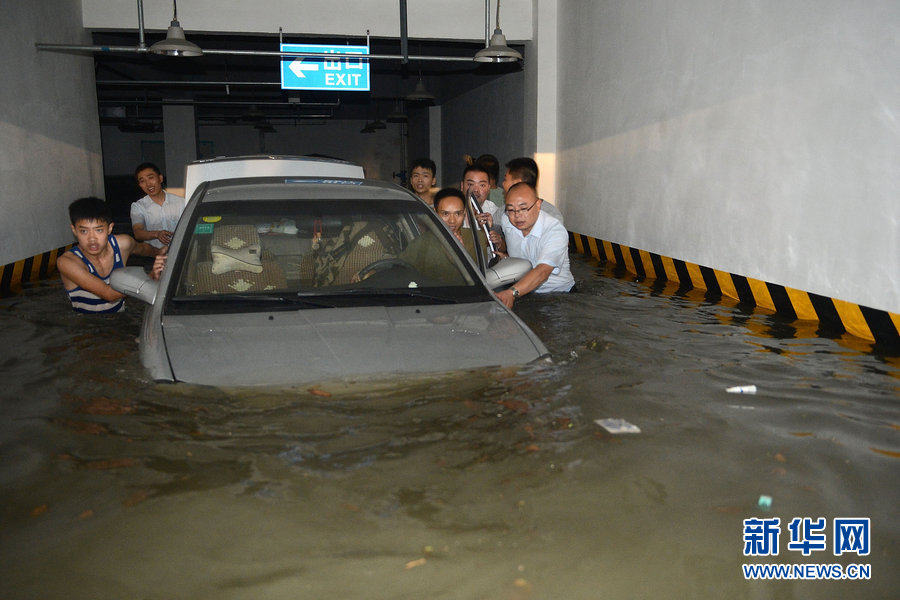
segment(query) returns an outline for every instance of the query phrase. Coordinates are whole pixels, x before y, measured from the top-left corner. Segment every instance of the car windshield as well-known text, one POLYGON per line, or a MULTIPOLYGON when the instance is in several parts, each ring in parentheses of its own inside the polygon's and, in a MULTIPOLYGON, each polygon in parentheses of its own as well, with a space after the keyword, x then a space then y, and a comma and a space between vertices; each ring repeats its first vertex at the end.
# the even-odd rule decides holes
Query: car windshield
POLYGON ((396 200, 256 200, 200 203, 190 216, 189 235, 177 251, 166 312, 219 312, 250 309, 269 310, 279 307, 323 307, 445 303, 483 301, 491 297, 456 242, 431 210, 419 203, 396 200))

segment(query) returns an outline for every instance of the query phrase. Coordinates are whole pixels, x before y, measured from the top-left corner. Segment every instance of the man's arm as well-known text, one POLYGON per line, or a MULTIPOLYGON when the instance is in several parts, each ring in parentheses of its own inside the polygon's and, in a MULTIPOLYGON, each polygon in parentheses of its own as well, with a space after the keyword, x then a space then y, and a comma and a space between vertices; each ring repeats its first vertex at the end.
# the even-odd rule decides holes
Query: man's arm
POLYGON ((125 296, 113 289, 101 279, 91 274, 82 261, 72 254, 67 252, 57 259, 57 268, 60 273, 64 286, 67 290, 79 287, 109 302, 115 301, 125 296))
POLYGON ((160 248, 144 243, 135 241, 132 237, 124 234, 120 234, 115 236, 119 246, 123 262, 127 262, 128 257, 132 254, 152 257, 160 254, 164 254, 168 250, 167 246, 160 248))
POLYGON ((155 280, 159 280, 166 264, 167 256, 166 254, 160 254, 156 256, 153 266, 149 274, 150 278, 155 280))
POLYGON ((147 230, 142 223, 132 224, 132 227, 135 239, 139 241, 147 241, 155 239, 159 240, 164 244, 168 244, 172 238, 173 233, 166 230, 147 230))
MULTIPOLYGON (((513 285, 518 291, 520 296, 526 295, 541 286, 550 276, 554 268, 553 266, 547 264, 541 263, 528 272, 517 282, 513 285)), ((496 295, 508 308, 512 308, 515 298, 510 288, 496 293, 496 295)))
MULTIPOLYGON (((133 236, 138 241, 147 241, 156 239, 167 245, 170 243, 173 233, 165 230, 150 230, 146 228, 145 217, 140 207, 140 201, 137 201, 132 204, 130 211, 130 216, 132 224, 133 236)), ((135 252, 137 255, 141 252, 135 252)))
POLYGON ((503 235, 499 232, 495 230, 490 230, 490 237, 491 241, 494 245, 496 251, 503 255, 507 255, 506 241, 503 235))

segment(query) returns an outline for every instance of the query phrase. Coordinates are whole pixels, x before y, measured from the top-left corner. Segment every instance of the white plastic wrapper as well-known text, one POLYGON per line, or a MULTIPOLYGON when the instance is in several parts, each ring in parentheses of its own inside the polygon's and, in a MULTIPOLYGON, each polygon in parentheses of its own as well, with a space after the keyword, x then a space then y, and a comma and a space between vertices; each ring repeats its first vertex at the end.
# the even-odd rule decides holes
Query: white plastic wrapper
POLYGON ((735 386, 726 388, 726 392, 730 393, 745 394, 755 394, 757 391, 757 387, 754 385, 747 385, 743 386, 735 386))
POLYGON ((602 427, 612 434, 625 434, 629 433, 633 434, 642 433, 639 427, 629 422, 622 419, 607 418, 605 419, 596 419, 594 422, 602 427))

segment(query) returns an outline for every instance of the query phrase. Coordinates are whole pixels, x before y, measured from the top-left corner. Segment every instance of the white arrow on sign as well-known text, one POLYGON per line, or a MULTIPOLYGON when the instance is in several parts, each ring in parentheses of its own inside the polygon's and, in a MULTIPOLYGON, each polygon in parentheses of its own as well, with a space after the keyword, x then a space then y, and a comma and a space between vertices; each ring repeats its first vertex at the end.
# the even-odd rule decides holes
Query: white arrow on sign
POLYGON ((290 70, 299 78, 305 78, 303 71, 319 71, 319 64, 303 64, 303 58, 296 58, 289 66, 290 70))

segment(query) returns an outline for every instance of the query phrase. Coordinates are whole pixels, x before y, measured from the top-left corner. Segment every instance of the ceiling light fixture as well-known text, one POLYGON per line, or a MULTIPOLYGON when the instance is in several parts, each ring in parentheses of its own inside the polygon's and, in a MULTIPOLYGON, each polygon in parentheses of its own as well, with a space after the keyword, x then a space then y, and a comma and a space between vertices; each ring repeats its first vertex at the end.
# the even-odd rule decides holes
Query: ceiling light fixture
MULTIPOLYGON (((522 59, 522 55, 515 50, 509 47, 500 27, 499 13, 500 11, 500 0, 497 0, 496 22, 496 26, 489 42, 484 49, 479 50, 474 57, 474 62, 491 63, 505 63, 514 62, 522 59)), ((486 26, 489 19, 489 4, 490 0, 486 0, 486 26)))
POLYGON ((248 110, 241 115, 240 118, 242 121, 251 122, 262 122, 266 116, 255 104, 250 106, 248 110))
POLYGON ((158 55, 195 57, 204 55, 202 49, 195 44, 186 40, 184 32, 177 19, 177 0, 173 0, 173 7, 174 11, 173 18, 167 32, 165 39, 155 43, 150 48, 150 52, 158 55))
POLYGON ((404 123, 408 121, 408 116, 403 112, 402 101, 398 101, 392 113, 389 114, 386 118, 387 122, 394 123, 404 123))
POLYGON ((410 101, 417 101, 434 102, 436 98, 426 89, 422 75, 420 74, 413 92, 406 96, 406 99, 410 101))

